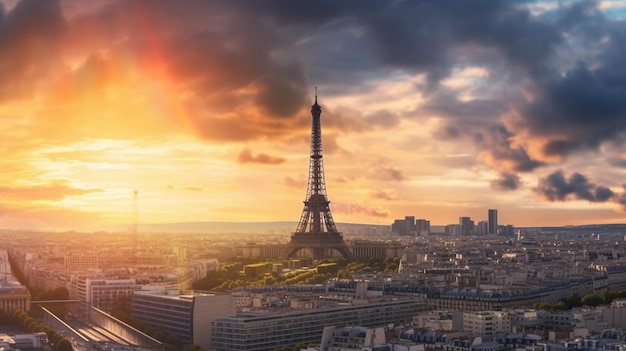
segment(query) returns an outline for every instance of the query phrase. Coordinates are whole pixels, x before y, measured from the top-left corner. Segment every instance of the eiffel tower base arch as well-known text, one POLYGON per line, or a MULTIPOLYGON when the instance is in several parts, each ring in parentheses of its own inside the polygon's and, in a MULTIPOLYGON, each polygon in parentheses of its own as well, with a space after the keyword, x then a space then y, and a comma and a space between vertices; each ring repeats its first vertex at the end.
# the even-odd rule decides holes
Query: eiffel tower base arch
POLYGON ((313 254, 313 259, 318 260, 332 258, 332 250, 335 250, 342 255, 342 257, 348 261, 352 261, 353 257, 351 252, 343 240, 341 233, 335 232, 324 232, 320 233, 310 232, 305 233, 296 233, 292 234, 291 239, 284 251, 282 255, 282 259, 293 258, 299 251, 307 249, 313 254))

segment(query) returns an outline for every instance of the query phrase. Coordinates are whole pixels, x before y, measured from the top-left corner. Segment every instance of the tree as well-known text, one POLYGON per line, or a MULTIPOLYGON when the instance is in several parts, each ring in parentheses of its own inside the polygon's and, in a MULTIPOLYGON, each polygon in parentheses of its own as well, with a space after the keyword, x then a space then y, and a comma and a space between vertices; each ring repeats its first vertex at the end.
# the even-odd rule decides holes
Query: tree
POLYGON ((593 294, 589 294, 582 297, 581 301, 583 305, 594 307, 605 303, 605 302, 601 295, 594 293, 593 294))
POLYGON ((564 301, 560 300, 552 306, 552 309, 557 310, 568 310, 569 308, 569 307, 564 301))
POLYGON ((345 269, 340 269, 337 274, 337 278, 340 279, 345 279, 349 277, 349 274, 347 270, 345 269))
POLYGON ((398 264, 394 263, 390 263, 385 267, 385 271, 388 272, 396 272, 398 269, 398 264))
POLYGON ((552 304, 548 302, 542 301, 544 302, 539 302, 534 304, 533 306, 535 309, 544 310, 552 310, 552 304))
POLYGON ((619 297, 619 292, 614 290, 611 290, 605 289, 600 292, 600 296, 603 298, 604 302, 608 304, 619 297))
POLYGON ((567 303, 570 308, 583 306, 582 305, 581 298, 577 293, 573 295, 567 300, 567 303))
POLYGON ((63 338, 62 339, 58 341, 55 345, 55 351, 73 351, 73 347, 72 345, 67 339, 63 338))

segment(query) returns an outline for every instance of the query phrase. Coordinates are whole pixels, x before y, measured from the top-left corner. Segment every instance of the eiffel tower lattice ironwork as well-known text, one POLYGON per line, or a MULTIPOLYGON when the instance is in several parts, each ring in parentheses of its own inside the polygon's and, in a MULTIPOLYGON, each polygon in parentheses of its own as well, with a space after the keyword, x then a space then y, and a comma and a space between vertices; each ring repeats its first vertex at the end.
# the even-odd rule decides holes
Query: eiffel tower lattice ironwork
POLYGON ((331 258, 334 249, 347 260, 352 260, 352 254, 344 241, 341 233, 337 229, 329 207, 330 202, 327 197, 323 164, 321 128, 321 107, 317 101, 317 89, 316 87, 315 102, 311 107, 312 121, 311 148, 310 153, 309 175, 306 198, 303 211, 297 227, 283 253, 283 258, 294 257, 299 251, 309 249, 315 260, 331 258))

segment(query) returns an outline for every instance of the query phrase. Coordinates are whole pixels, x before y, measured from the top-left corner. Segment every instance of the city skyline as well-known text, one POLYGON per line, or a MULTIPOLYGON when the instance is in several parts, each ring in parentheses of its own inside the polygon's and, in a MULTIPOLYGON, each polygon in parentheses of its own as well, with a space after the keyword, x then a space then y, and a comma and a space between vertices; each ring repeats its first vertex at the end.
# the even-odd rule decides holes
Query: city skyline
POLYGON ((311 114, 316 86, 322 113, 324 165, 331 210, 336 222, 386 224, 409 215, 443 225, 463 216, 484 220, 488 209, 498 209, 498 223, 522 226, 624 223, 626 151, 626 52, 622 44, 626 39, 626 1, 398 1, 322 1, 293 4, 287 1, 152 1, 0 0, 0 148, 5 156, 0 161, 0 228, 51 230, 96 230, 135 221, 136 212, 140 223, 216 221, 295 221, 299 218, 307 187, 311 114))

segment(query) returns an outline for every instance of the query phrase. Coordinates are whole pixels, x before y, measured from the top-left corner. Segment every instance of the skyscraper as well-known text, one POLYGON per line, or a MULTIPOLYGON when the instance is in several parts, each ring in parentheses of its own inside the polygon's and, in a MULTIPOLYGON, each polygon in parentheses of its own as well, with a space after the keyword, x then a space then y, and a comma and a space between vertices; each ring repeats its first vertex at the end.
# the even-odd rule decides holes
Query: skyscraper
POLYGON ((489 209, 488 212, 488 234, 497 234, 498 226, 498 216, 497 209, 489 209))
POLYGON ((467 236, 465 235, 470 235, 474 234, 474 223, 471 219, 470 217, 459 217, 459 224, 461 227, 461 231, 460 235, 467 236))

